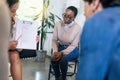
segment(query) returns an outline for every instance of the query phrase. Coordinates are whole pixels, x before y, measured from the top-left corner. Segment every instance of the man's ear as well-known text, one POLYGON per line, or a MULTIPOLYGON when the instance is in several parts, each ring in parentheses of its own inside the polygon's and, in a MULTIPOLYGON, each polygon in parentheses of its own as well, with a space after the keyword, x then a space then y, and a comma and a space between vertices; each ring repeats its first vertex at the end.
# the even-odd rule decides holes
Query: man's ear
POLYGON ((99 0, 93 0, 92 4, 91 5, 93 12, 96 12, 98 8, 100 3, 99 0))

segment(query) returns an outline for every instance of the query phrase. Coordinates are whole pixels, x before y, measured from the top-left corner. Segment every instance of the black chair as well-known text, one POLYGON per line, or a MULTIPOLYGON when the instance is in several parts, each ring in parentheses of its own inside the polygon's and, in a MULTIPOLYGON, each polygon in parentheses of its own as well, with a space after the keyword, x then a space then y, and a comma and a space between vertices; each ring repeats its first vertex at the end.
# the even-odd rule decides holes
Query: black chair
MULTIPOLYGON (((68 69, 67 76, 72 76, 76 74, 77 67, 78 59, 74 59, 76 60, 69 61, 68 64, 68 68, 73 68, 74 66, 73 72, 69 72, 69 71, 68 69)), ((49 67, 48 80, 50 80, 51 74, 54 75, 54 71, 52 70, 52 66, 51 63, 49 67)), ((52 51, 51 49, 51 53, 52 55, 52 51)))

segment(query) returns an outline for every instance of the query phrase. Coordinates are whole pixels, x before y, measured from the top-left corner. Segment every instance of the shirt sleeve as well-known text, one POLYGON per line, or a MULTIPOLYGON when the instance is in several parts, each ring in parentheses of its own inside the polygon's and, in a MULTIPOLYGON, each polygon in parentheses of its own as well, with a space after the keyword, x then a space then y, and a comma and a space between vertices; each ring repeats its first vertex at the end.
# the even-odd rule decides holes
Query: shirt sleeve
POLYGON ((75 49, 78 45, 80 39, 81 29, 81 28, 78 24, 77 26, 78 30, 77 28, 78 31, 76 35, 75 36, 75 37, 72 42, 66 49, 65 49, 61 51, 65 54, 68 54, 75 49))
POLYGON ((54 27, 53 38, 52 39, 52 43, 53 53, 56 52, 58 52, 58 41, 57 43, 58 37, 57 24, 57 22, 54 27))

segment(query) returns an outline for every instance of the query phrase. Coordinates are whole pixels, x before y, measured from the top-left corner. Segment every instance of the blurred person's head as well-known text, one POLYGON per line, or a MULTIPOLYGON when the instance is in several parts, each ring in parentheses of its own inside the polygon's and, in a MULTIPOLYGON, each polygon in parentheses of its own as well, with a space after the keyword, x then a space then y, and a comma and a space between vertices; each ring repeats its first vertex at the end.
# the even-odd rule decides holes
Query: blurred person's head
POLYGON ((90 17, 92 15, 96 12, 100 11, 104 8, 112 7, 116 6, 120 6, 120 0, 84 0, 85 4, 84 5, 84 9, 86 18, 90 17))
POLYGON ((73 6, 69 6, 66 10, 64 14, 63 15, 63 19, 65 24, 70 24, 75 18, 78 12, 77 8, 73 6))
POLYGON ((10 13, 10 17, 13 18, 15 17, 17 9, 18 9, 19 4, 19 0, 7 0, 8 5, 9 7, 10 13))

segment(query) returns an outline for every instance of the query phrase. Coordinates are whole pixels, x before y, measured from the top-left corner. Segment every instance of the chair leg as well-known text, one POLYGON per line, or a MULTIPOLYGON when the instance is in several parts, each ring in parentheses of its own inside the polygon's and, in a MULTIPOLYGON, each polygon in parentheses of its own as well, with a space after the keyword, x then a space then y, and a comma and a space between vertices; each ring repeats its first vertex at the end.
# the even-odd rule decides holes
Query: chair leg
POLYGON ((50 80, 51 69, 51 65, 50 63, 49 69, 48 80, 50 80))
MULTIPOLYGON (((76 72, 77 65, 77 61, 74 61, 74 68, 73 72, 69 73, 70 72, 67 72, 67 76, 73 76, 76 72)), ((71 68, 73 67, 71 66, 70 66, 71 68)), ((71 64, 70 63, 70 65, 71 65, 71 64)), ((73 65, 73 64, 72 63, 72 65, 73 65)))
POLYGON ((77 61, 75 61, 75 63, 74 74, 76 73, 77 61))
MULTIPOLYGON (((52 67, 50 63, 49 67, 48 80, 50 80, 51 73, 52 74, 54 75, 54 72, 52 72, 52 67)), ((66 75, 68 76, 73 76, 76 72, 77 65, 77 61, 75 61, 74 68, 74 72, 71 74, 66 75)))

